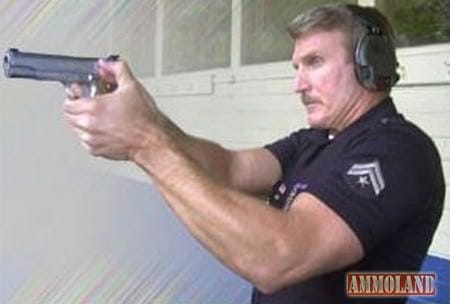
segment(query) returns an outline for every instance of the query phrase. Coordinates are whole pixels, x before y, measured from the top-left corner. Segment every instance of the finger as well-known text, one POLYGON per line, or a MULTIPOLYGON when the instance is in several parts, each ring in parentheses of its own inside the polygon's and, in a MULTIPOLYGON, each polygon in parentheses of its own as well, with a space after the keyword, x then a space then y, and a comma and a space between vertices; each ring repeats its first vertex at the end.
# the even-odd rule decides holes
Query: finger
POLYGON ((81 143, 82 147, 88 151, 88 153, 94 156, 102 156, 104 153, 101 151, 106 149, 102 148, 94 143, 89 141, 85 141, 83 140, 79 143, 81 143))
POLYGON ((105 81, 109 83, 115 83, 116 81, 116 79, 114 71, 111 66, 112 61, 103 60, 105 59, 100 59, 98 62, 99 71, 101 78, 105 81))
POLYGON ((90 133, 80 129, 76 128, 74 128, 74 132, 78 135, 76 136, 81 140, 79 141, 85 144, 85 145, 90 147, 91 150, 96 149, 99 145, 94 136, 90 133))
POLYGON ((65 92, 68 100, 75 100, 79 98, 79 96, 76 96, 69 87, 65 87, 65 92))
POLYGON ((80 143, 82 147, 90 153, 92 153, 93 148, 87 143, 82 141, 80 143))
POLYGON ((114 78, 118 85, 119 86, 120 86, 126 83, 134 80, 134 77, 129 66, 128 65, 125 61, 110 61, 100 60, 99 63, 101 73, 103 73, 106 75, 110 75, 107 77, 111 77, 111 75, 114 75, 114 78))
POLYGON ((87 132, 94 132, 93 122, 92 124, 93 119, 92 117, 85 115, 80 115, 64 114, 65 117, 71 126, 77 129, 87 132))
POLYGON ((81 84, 77 83, 72 83, 65 86, 65 91, 69 99, 72 100, 78 99, 83 96, 83 88, 81 84))
POLYGON ((77 114, 88 113, 93 111, 96 105, 96 103, 90 98, 80 98, 75 100, 71 99, 66 99, 64 103, 63 108, 64 113, 71 114, 77 114))
POLYGON ((93 137, 90 133, 83 131, 79 129, 76 129, 75 131, 82 142, 89 144, 91 144, 93 139, 93 137))

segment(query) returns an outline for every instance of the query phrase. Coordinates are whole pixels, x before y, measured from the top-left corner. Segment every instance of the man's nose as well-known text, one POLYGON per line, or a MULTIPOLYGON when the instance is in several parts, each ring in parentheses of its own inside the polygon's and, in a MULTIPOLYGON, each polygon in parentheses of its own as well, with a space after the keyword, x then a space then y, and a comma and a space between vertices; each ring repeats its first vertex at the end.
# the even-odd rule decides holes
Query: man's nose
POLYGON ((308 77, 305 72, 298 68, 296 71, 294 81, 294 91, 297 93, 301 93, 309 89, 310 85, 310 83, 308 77))

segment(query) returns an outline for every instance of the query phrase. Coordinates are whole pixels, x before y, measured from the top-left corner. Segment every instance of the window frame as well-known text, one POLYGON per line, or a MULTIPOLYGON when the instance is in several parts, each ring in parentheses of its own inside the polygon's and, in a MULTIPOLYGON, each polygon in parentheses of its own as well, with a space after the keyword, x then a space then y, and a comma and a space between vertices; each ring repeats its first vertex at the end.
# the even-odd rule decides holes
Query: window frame
MULTIPOLYGON (((281 61, 242 65, 241 39, 242 35, 242 0, 231 0, 232 12, 230 33, 231 37, 230 56, 230 65, 226 67, 169 74, 162 74, 162 60, 164 31, 163 26, 164 0, 157 0, 156 15, 155 67, 154 76, 145 78, 146 82, 154 84, 190 79, 194 83, 191 87, 195 88, 203 87, 196 82, 208 80, 211 82, 211 89, 200 89, 198 93, 212 92, 214 83, 231 83, 241 81, 291 78, 294 75, 289 61, 281 61)), ((398 86, 442 84, 450 84, 450 43, 442 43, 396 48, 399 62, 399 71, 401 78, 398 86), (431 69, 434 73, 424 73, 423 68, 431 69)), ((173 92, 168 91, 170 86, 159 85, 161 89, 157 95, 168 95, 195 94, 195 90, 191 92, 184 89, 173 92)), ((375 0, 359 0, 357 4, 368 6, 375 6, 375 0)))

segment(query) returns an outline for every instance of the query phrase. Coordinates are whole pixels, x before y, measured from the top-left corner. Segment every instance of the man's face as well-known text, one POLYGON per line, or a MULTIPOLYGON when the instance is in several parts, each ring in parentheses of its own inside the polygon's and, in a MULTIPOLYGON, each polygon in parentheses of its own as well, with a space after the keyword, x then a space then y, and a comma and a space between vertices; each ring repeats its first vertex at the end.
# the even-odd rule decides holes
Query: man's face
POLYGON ((358 101, 364 92, 363 88, 358 82, 355 76, 353 63, 345 48, 345 35, 339 31, 315 31, 302 36, 296 40, 293 55, 293 65, 296 70, 295 85, 295 91, 301 94, 302 101, 306 108, 309 125, 313 128, 330 129, 335 132, 339 132, 354 120, 359 111, 360 104, 358 101))

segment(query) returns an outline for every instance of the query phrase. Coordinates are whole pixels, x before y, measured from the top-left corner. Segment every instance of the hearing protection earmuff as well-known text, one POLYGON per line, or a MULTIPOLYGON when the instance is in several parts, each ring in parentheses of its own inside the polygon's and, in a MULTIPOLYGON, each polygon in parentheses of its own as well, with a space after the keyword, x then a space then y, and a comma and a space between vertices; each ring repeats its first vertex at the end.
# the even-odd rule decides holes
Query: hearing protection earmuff
POLYGON ((369 9, 353 5, 346 5, 352 13, 360 22, 362 26, 367 30, 359 37, 355 46, 354 53, 355 70, 356 76, 361 85, 370 90, 375 91, 385 91, 390 89, 398 81, 399 77, 396 70, 398 65, 395 54, 395 48, 391 40, 383 27, 381 21, 369 9))

